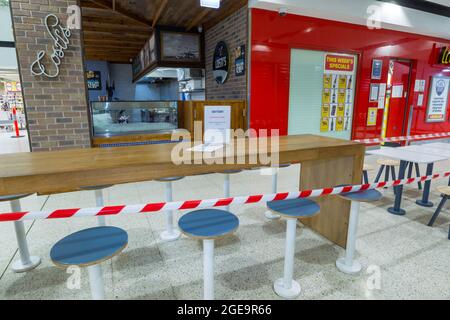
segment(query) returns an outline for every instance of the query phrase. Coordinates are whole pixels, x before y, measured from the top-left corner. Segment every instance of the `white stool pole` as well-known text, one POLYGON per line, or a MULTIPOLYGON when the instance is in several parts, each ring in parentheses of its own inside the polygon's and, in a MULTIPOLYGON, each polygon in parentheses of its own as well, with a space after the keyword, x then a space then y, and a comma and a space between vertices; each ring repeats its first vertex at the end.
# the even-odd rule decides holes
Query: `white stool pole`
POLYGON ((97 265, 88 266, 87 268, 89 276, 89 280, 92 298, 94 300, 104 300, 105 298, 104 286, 103 281, 102 269, 100 264, 95 264, 97 265))
MULTIPOLYGON (((104 206, 104 202, 103 189, 97 189, 95 190, 96 206, 99 207, 99 208, 104 206)), ((98 225, 101 226, 106 226, 106 220, 105 216, 99 216, 97 217, 98 221, 98 225)))
POLYGON ((293 273, 295 253, 295 245, 296 235, 297 219, 287 219, 286 238, 285 258, 284 265, 284 277, 275 281, 274 288, 275 292, 280 296, 285 298, 290 299, 297 297, 301 293, 301 288, 299 284, 293 278, 293 273))
MULTIPOLYGON (((41 261, 39 257, 30 255, 26 238, 26 233, 23 221, 15 221, 14 224, 20 259, 14 262, 12 266, 12 270, 18 273, 28 271, 34 268, 39 265, 41 261)), ((17 199, 10 202, 12 212, 21 212, 20 200, 17 199)))
POLYGON ((214 240, 210 239, 204 239, 203 242, 203 262, 204 284, 204 300, 214 300, 214 240))
MULTIPOLYGON (((224 198, 229 198, 230 196, 230 174, 226 173, 224 175, 224 186, 223 184, 224 192, 224 198)), ((225 207, 225 210, 229 211, 230 207, 229 205, 225 207)))
MULTIPOLYGON (((272 181, 272 193, 277 193, 278 187, 277 188, 278 176, 278 168, 272 168, 272 173, 271 177, 272 181)), ((276 214, 269 210, 266 210, 265 215, 266 218, 270 220, 280 219, 280 215, 276 214)))
POLYGON ((345 258, 340 258, 336 261, 336 265, 339 270, 344 273, 351 274, 355 274, 361 272, 361 266, 359 262, 354 260, 354 258, 356 247, 356 242, 357 230, 359 214, 360 203, 356 201, 352 201, 351 204, 350 218, 349 222, 346 249, 345 258))
MULTIPOLYGON (((173 227, 173 210, 169 210, 165 212, 166 220, 166 230, 161 233, 161 236, 162 240, 166 241, 170 241, 177 240, 180 236, 180 232, 173 227)), ((166 201, 168 202, 172 202, 173 200, 173 193, 172 182, 170 181, 166 181, 165 184, 166 201)))

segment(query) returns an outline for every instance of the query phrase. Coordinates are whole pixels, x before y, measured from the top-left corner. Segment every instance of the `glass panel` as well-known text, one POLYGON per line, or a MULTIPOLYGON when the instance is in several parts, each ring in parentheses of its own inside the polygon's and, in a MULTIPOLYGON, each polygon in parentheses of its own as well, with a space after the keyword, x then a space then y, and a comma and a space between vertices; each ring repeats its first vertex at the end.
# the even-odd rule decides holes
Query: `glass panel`
POLYGON ((118 102, 91 102, 91 110, 94 136, 122 135, 140 133, 155 133, 173 130, 178 128, 178 118, 177 101, 141 101, 125 102, 122 101, 118 102))
POLYGON ((324 72, 324 60, 326 55, 330 56, 335 56, 340 54, 320 51, 292 49, 291 54, 290 87, 288 130, 288 135, 303 134, 314 134, 345 139, 351 139, 351 134, 355 85, 355 81, 357 66, 357 55, 346 55, 345 57, 354 57, 353 72, 348 72, 348 74, 339 74, 339 72, 324 72), (331 97, 328 101, 324 101, 324 92, 329 92, 331 97), (324 88, 324 80, 330 80, 326 88, 324 88))

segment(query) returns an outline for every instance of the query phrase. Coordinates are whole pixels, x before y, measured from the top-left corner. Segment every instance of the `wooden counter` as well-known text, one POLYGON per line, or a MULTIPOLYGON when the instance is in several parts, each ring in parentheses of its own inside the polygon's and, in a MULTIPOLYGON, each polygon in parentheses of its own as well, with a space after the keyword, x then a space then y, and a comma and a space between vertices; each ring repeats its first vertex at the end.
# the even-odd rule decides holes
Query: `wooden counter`
MULTIPOLYGON (((183 176, 222 171, 227 169, 257 167, 260 163, 248 164, 248 159, 253 153, 248 151, 248 146, 238 149, 235 155, 247 158, 245 164, 216 164, 212 165, 192 164, 175 165, 171 159, 171 151, 176 144, 163 144, 128 147, 80 149, 50 152, 6 154, 0 156, 0 196, 16 194, 31 193, 48 194, 75 191, 84 186, 126 183, 151 180, 171 176, 183 176)), ((364 156, 364 145, 348 141, 310 135, 280 137, 279 157, 280 163, 301 163, 300 189, 328 187, 340 184, 360 183, 364 156)), ((304 223, 340 246, 345 246, 350 204, 338 197, 327 196, 318 199, 322 212, 315 217, 305 220, 304 223)), ((199 193, 198 198, 203 198, 199 193)))

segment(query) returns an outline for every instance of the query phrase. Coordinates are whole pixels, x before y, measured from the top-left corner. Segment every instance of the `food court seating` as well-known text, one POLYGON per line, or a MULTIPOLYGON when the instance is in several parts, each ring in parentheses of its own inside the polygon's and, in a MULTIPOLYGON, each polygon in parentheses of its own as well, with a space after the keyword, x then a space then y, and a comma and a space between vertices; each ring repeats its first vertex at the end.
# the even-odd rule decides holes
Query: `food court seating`
MULTIPOLYGON (((243 170, 237 169, 231 170, 226 170, 220 173, 224 175, 224 185, 223 183, 224 198, 229 198, 230 196, 230 175, 233 174, 239 173, 243 170)), ((228 211, 229 209, 229 205, 227 206, 225 206, 224 209, 228 211)))
POLYGON ((385 173, 385 177, 384 181, 389 181, 389 175, 391 175, 393 181, 394 180, 396 179, 396 175, 395 168, 396 167, 400 166, 400 162, 399 160, 387 159, 378 159, 376 163, 380 165, 380 168, 377 175, 375 179, 375 183, 379 182, 380 179, 384 169, 385 173))
POLYGON ((297 219, 314 216, 321 210, 318 204, 312 200, 299 198, 295 199, 276 201, 271 201, 267 203, 267 207, 272 211, 287 219, 286 236, 285 258, 284 265, 284 277, 276 280, 274 284, 274 291, 280 296, 284 298, 291 299, 296 297, 301 293, 301 288, 298 282, 293 279, 296 233, 297 219))
POLYGON ((79 231, 67 236, 56 243, 52 248, 50 254, 51 259, 55 265, 63 268, 67 268, 71 266, 86 267, 88 271, 92 299, 97 300, 103 300, 105 296, 101 263, 110 259, 124 250, 128 242, 128 234, 120 228, 107 226, 101 226, 79 231))
MULTIPOLYGON (((286 168, 290 166, 289 162, 284 164, 280 164, 278 167, 274 167, 270 168, 272 171, 272 176, 271 174, 272 180, 272 193, 274 193, 274 194, 278 192, 278 170, 281 168, 286 168)), ((272 210, 267 210, 265 213, 265 217, 270 220, 278 219, 282 216, 271 211, 272 210)))
POLYGON ((178 220, 179 227, 183 234, 191 238, 203 240, 203 263, 204 285, 204 300, 214 300, 214 241, 219 238, 229 235, 235 231, 239 225, 239 221, 236 215, 224 210, 212 209, 204 209, 200 210, 195 210, 184 215, 178 220))
MULTIPOLYGON (((441 193, 442 199, 435 212, 430 220, 428 224, 428 226, 432 226, 439 215, 448 198, 450 197, 450 186, 439 186, 438 185, 437 190, 441 193)), ((449 230, 448 239, 450 239, 450 227, 449 225, 449 230)))
MULTIPOLYGON (((174 224, 173 210, 169 210, 165 212, 166 218, 166 230, 161 233, 160 236, 163 241, 173 241, 179 239, 180 235, 179 230, 175 229, 174 224)), ((173 201, 173 189, 172 182, 180 180, 185 177, 178 176, 176 177, 170 177, 158 179, 155 181, 164 182, 165 184, 165 190, 166 194, 165 201, 169 202, 173 201)))
MULTIPOLYGON (((112 186, 113 185, 102 185, 100 186, 94 186, 82 187, 79 189, 89 191, 87 190, 95 191, 96 205, 98 207, 103 207, 104 205, 104 195, 103 190, 112 186)), ((105 216, 97 216, 99 226, 106 226, 106 220, 105 216)))

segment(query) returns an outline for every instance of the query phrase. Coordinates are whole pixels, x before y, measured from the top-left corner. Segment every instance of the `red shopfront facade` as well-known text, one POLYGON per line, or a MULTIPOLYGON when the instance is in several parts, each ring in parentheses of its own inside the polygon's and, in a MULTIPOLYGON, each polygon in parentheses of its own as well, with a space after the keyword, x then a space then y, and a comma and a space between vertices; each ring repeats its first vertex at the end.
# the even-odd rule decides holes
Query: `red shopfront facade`
POLYGON ((439 64, 437 54, 439 48, 450 47, 450 41, 431 37, 383 29, 371 30, 364 26, 289 14, 283 17, 276 12, 259 9, 251 9, 251 46, 250 127, 256 129, 280 129, 280 135, 287 135, 288 129, 291 49, 316 50, 351 54, 358 56, 358 66, 356 72, 356 83, 351 138, 356 139, 381 137, 382 131, 384 109, 377 109, 376 125, 367 126, 369 108, 377 107, 375 102, 369 102, 370 83, 387 83, 390 61, 408 65, 409 79, 403 79, 407 85, 405 89, 405 112, 396 112, 393 108, 389 113, 387 125, 387 136, 403 135, 407 134, 408 121, 410 124, 410 134, 418 134, 440 132, 450 132, 450 105, 447 100, 447 112, 445 121, 432 123, 426 121, 429 90, 432 76, 450 76, 450 65, 439 64), (383 61, 380 80, 372 80, 372 63, 374 59, 383 61), (426 79, 423 93, 415 92, 416 79, 426 79), (422 94, 423 101, 422 106, 418 106, 419 94, 422 94), (396 128, 396 124, 404 124, 396 130, 389 128, 389 124, 396 128))

